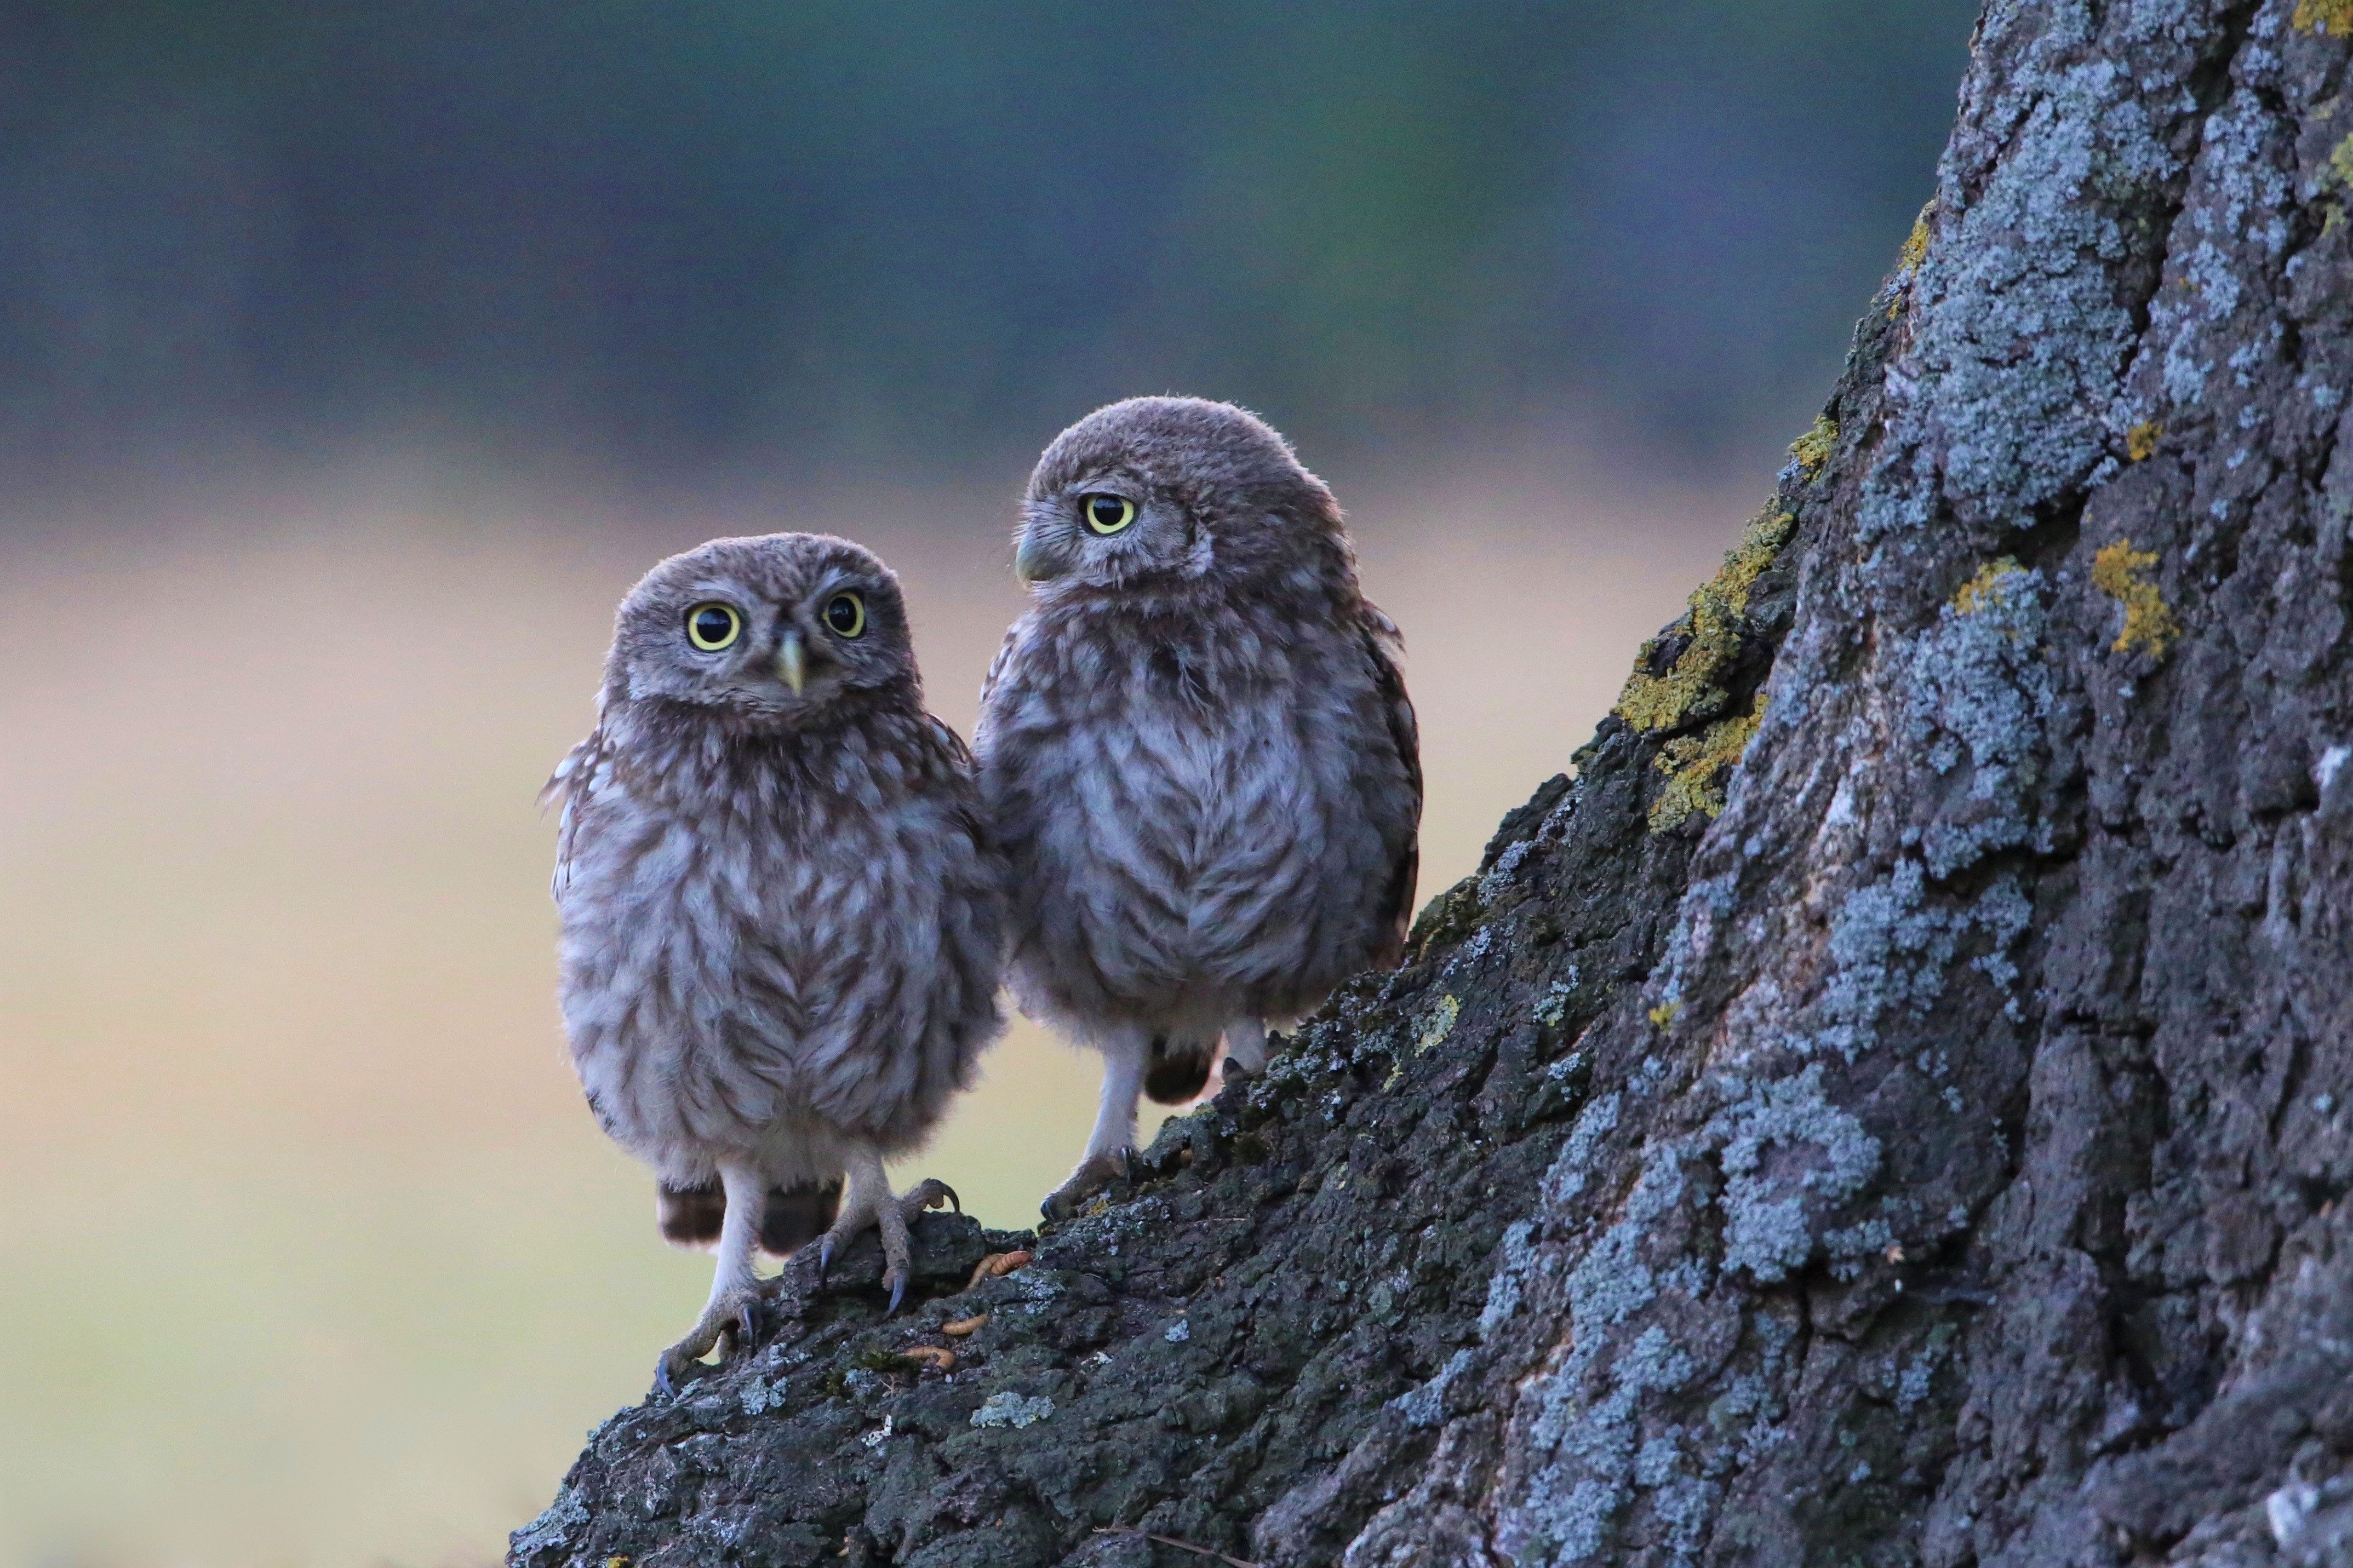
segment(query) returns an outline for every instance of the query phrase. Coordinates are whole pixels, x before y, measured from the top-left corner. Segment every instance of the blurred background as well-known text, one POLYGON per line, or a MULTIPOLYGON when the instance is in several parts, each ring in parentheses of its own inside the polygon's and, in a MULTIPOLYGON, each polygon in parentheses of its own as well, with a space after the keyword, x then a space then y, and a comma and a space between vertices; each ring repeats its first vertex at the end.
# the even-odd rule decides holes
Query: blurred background
MULTIPOLYGON (((1430 774, 1423 896, 1468 872, 1497 816, 1566 763, 1613 698, 1637 645, 1712 568, 1828 391, 1858 315, 1929 191, 1975 10, 1969 0, 1860 0, 1073 5, 158 1, 0 5, 0 1563, 98 1568, 488 1564, 549 1496, 587 1428, 643 1393, 656 1352, 692 1320, 710 1265, 657 1241, 646 1175, 606 1145, 576 1098, 557 1031, 540 781, 586 726, 613 602, 653 559, 716 533, 825 527, 874 545, 905 577, 935 706, 968 733, 979 675, 1021 600, 1008 573, 1011 503, 1039 447, 1073 416, 1119 395, 1174 389, 1242 401, 1285 430, 1350 508, 1369 588, 1406 628, 1430 774)), ((992 1224, 1022 1224, 1084 1139, 1095 1064, 1021 1026, 924 1160, 992 1224)))

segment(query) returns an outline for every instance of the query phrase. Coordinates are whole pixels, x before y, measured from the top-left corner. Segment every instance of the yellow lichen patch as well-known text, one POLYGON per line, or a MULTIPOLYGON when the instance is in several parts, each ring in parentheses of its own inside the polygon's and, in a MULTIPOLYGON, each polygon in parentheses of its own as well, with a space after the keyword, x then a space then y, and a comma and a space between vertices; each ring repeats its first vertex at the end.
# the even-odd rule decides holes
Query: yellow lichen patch
POLYGON ((1695 735, 1675 737, 1665 743, 1653 764, 1669 781, 1649 812, 1649 826, 1653 833, 1667 832, 1678 826, 1695 811, 1715 818, 1725 807, 1723 775, 1738 763, 1746 746, 1761 724, 1765 700, 1760 694, 1753 712, 1719 721, 1695 735))
POLYGON ((1892 321, 1899 315, 1906 295, 1906 289, 1926 258, 1932 238, 1931 222, 1936 211, 1936 203, 1933 199, 1922 208, 1899 252, 1896 268, 1886 286, 1891 298, 1886 318, 1892 321))
POLYGON ((2290 20, 2296 29, 2307 33, 2323 32, 2340 38, 2353 37, 2353 0, 2298 0, 2290 20))
MULTIPOLYGON (((2333 184, 2336 188, 2353 190, 2353 134, 2348 134, 2332 151, 2319 183, 2324 191, 2333 184)), ((2323 203, 2324 220, 2321 234, 2325 238, 2344 223, 2345 210, 2342 201, 2330 200, 2323 203)), ((2353 6, 2353 0, 2343 0, 2347 5, 2353 6)), ((2336 100, 2331 100, 2332 111, 2336 100)))
POLYGON ((1915 270, 1926 258, 1931 237, 1929 219, 1930 208, 1924 208, 1912 228, 1899 254, 1898 266, 1901 271, 1915 270))
POLYGON ((2022 570, 2013 557, 2004 556, 1987 563, 1955 593, 1949 604, 1956 614, 1973 615, 1995 603, 2002 591, 2000 585, 2002 579, 2022 570))
POLYGON ((1829 460, 1839 433, 1837 425, 1826 416, 1818 417, 1811 428, 1794 442, 1788 449, 1789 454, 1798 463, 1804 477, 1810 481, 1829 460))
POLYGON ((2165 428, 2160 422, 2150 420, 2135 425, 2126 433, 2126 451, 2129 460, 2137 463, 2146 460, 2154 454, 2165 428))
POLYGON ((2161 658, 2180 628, 2156 584, 2146 574, 2160 559, 2156 552, 2133 550, 2130 539, 2123 539, 2104 547, 2094 555, 2092 576, 2094 586, 2124 605, 2126 621, 2111 650, 2123 653, 2144 647, 2154 657, 2161 658))
POLYGON ((1679 1002, 1669 1001, 1662 1004, 1649 1010, 1648 1016, 1652 1024, 1662 1028, 1670 1027, 1680 1011, 1679 1002))
POLYGON ((1454 995, 1443 994, 1423 1026, 1416 1040, 1416 1054, 1425 1054, 1444 1041, 1451 1033, 1461 1013, 1461 1004, 1454 995))
POLYGON ((1651 674, 1651 664, 1660 638, 1646 642, 1615 710, 1638 731, 1655 733, 1713 716, 1730 700, 1718 680, 1738 659, 1741 623, 1754 583, 1772 563, 1796 526, 1794 516, 1769 509, 1752 522, 1717 575, 1691 595, 1688 612, 1675 629, 1688 630, 1688 643, 1664 674, 1651 674))

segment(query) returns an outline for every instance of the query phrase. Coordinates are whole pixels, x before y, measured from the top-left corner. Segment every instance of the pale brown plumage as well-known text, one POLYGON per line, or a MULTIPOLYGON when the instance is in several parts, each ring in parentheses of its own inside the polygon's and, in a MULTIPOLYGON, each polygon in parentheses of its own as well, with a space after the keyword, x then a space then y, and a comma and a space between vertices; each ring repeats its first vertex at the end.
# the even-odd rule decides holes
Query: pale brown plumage
POLYGON ((564 762, 548 790, 563 805, 554 889, 563 921, 562 999, 575 1065, 606 1131, 659 1173, 664 1234, 692 1242, 716 1235, 721 1258, 704 1319, 662 1362, 665 1379, 750 1314, 754 1243, 786 1250, 822 1230, 830 1247, 868 1224, 881 1226, 895 1297, 908 1268, 905 1212, 884 1181, 882 1161, 919 1147, 997 1030, 1003 872, 981 821, 968 753, 951 731, 925 712, 896 578, 861 547, 820 535, 716 541, 656 566, 620 605, 596 730, 564 762))
POLYGON ((991 668, 976 743, 992 828, 1012 866, 1012 985, 1022 1008, 1105 1053, 1102 1111, 1079 1171, 1047 1207, 1062 1213, 1123 1165, 1139 1090, 1198 1091, 1219 1036, 1239 1069, 1261 1067, 1265 1026, 1303 1016, 1349 973, 1398 961, 1415 894, 1422 780, 1397 627, 1359 592, 1354 557, 1333 496, 1267 426, 1239 408, 1194 399, 1155 397, 1112 405, 1066 430, 1042 455, 1025 500, 1018 562, 1036 597, 991 668))

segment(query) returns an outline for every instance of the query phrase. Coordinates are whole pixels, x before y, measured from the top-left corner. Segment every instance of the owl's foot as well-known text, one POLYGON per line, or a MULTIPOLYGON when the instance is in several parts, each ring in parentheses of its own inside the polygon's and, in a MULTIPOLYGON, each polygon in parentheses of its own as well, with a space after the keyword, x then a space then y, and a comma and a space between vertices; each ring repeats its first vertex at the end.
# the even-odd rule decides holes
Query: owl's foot
POLYGON ((848 1203, 831 1228, 818 1240, 817 1279, 821 1286, 834 1256, 870 1225, 879 1230, 885 1260, 883 1282, 890 1292, 886 1316, 895 1314, 902 1303, 912 1275, 910 1222, 928 1209, 952 1206, 962 1214, 960 1196, 944 1183, 927 1177, 902 1196, 892 1197, 886 1188, 879 1201, 848 1203))
POLYGON ((911 1221, 927 1210, 951 1208, 959 1215, 963 1213, 960 1197, 953 1188, 934 1178, 926 1178, 896 1199, 904 1216, 911 1221))
POLYGON ((1041 1203, 1041 1213, 1048 1220, 1063 1220, 1074 1215, 1087 1201, 1105 1190, 1113 1181, 1127 1179, 1131 1170, 1131 1151, 1124 1148, 1091 1155, 1082 1161, 1071 1176, 1041 1203))
POLYGON ((672 1393, 685 1374, 707 1354, 717 1349, 722 1364, 748 1351, 757 1340, 760 1307, 767 1293, 763 1282, 755 1281, 727 1290, 713 1298, 691 1333, 664 1352, 658 1362, 654 1385, 656 1393, 667 1396, 672 1393))

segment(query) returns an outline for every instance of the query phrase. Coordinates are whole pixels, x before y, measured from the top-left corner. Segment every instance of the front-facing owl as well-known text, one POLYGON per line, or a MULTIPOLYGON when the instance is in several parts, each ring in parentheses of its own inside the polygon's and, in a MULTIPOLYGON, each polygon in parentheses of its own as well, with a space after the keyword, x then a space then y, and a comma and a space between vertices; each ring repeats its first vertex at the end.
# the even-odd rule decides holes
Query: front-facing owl
POLYGON ((1060 1216, 1124 1169, 1140 1091, 1173 1103, 1200 1091, 1220 1034, 1233 1068, 1261 1069, 1267 1026, 1302 1016, 1349 973, 1398 961, 1415 891, 1421 784, 1415 720, 1402 680, 1398 628, 1359 592, 1354 558, 1334 496, 1266 424, 1235 406, 1187 398, 1145 397, 1103 408, 1065 431, 1042 454, 1025 499, 1016 565, 1035 596, 991 668, 975 741, 992 829, 1011 867, 1012 986, 1024 1010, 1100 1050, 1107 1059, 1099 1115, 1082 1163, 1045 1207, 1060 1216))
POLYGON ((658 1173, 664 1231, 678 1240, 719 1243, 711 1302, 694 1331, 663 1355, 662 1382, 729 1335, 751 1333, 755 1244, 783 1254, 823 1233, 824 1255, 868 1225, 881 1227, 894 1307, 909 1273, 908 1215, 945 1190, 929 1182, 902 1200, 891 1194, 882 1162, 919 1146, 998 1030, 1004 868, 987 843, 967 753, 952 731, 925 711, 897 578, 865 549, 836 537, 786 534, 714 541, 656 565, 619 605, 594 731, 564 761, 548 789, 563 804, 554 890, 562 919, 562 1002, 575 1068, 606 1131, 658 1173))

